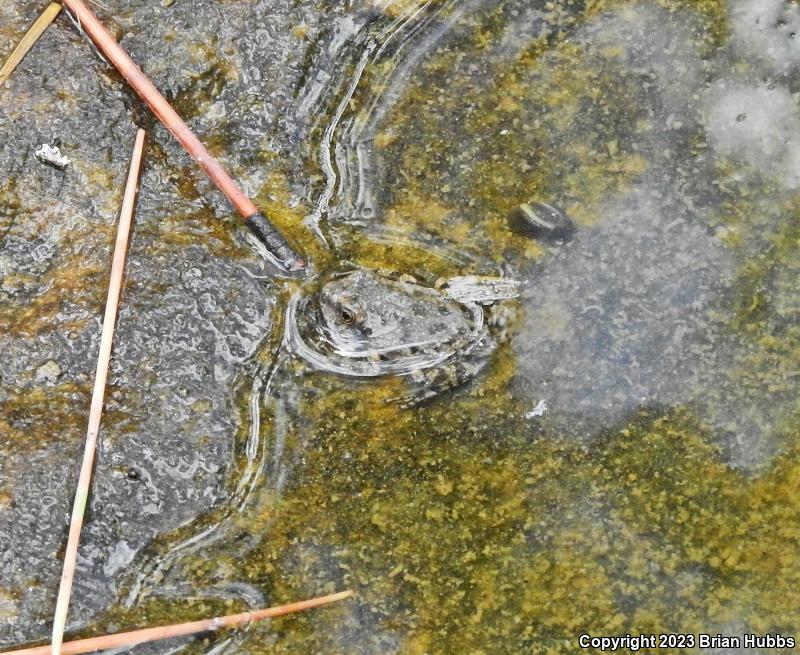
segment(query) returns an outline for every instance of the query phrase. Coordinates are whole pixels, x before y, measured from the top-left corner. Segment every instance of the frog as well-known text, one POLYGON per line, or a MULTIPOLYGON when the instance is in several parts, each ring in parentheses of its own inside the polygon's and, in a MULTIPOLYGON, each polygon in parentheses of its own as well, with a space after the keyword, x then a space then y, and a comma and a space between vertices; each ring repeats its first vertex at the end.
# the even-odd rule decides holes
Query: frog
POLYGON ((508 301, 517 297, 519 284, 515 280, 494 276, 458 276, 437 280, 432 287, 411 276, 362 268, 356 268, 335 273, 316 285, 311 293, 298 293, 290 300, 287 312, 285 344, 288 350, 315 369, 355 378, 401 376, 408 382, 409 394, 392 399, 406 405, 414 405, 465 384, 481 373, 504 338, 511 311, 508 301))

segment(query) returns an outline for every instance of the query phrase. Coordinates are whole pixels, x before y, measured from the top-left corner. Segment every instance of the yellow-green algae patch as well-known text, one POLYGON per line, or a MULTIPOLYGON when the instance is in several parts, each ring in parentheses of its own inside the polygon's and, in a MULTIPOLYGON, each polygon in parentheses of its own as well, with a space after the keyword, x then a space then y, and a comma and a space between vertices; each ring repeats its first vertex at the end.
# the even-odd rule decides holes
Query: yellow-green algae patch
MULTIPOLYGON (((91 222, 77 222, 71 229, 58 231, 58 253, 53 259, 44 275, 38 278, 24 272, 12 272, 2 278, 2 290, 12 295, 0 305, 0 329, 7 332, 29 336, 57 329, 73 330, 82 327, 81 321, 60 322, 55 319, 65 302, 88 308, 100 307, 107 284, 107 271, 110 266, 92 254, 98 249, 109 249, 115 226, 91 222)), ((24 223, 28 234, 35 236, 46 232, 48 223, 53 217, 52 211, 45 207, 18 207, 14 209, 13 223, 24 223)), ((16 228, 11 224, 9 231, 16 228)))
POLYGON ((492 74, 488 85, 483 75, 476 80, 461 63, 469 49, 480 50, 480 42, 442 52, 425 61, 423 75, 408 86, 376 138, 376 144, 391 164, 393 176, 403 183, 393 187, 393 205, 385 212, 388 225, 414 227, 486 249, 500 257, 509 252, 535 258, 540 252, 530 240, 514 236, 507 227, 510 211, 533 198, 560 202, 577 221, 590 224, 595 218, 586 211, 648 170, 647 161, 626 138, 632 124, 644 124, 644 114, 631 99, 637 96, 634 79, 626 75, 611 52, 598 59, 587 45, 560 42, 534 58, 526 50, 513 61, 490 63, 492 74), (470 158, 455 174, 462 198, 451 181, 455 161, 466 161, 463 150, 470 158), (533 100, 540 109, 535 118, 528 107, 533 100))
MULTIPOLYGON (((332 264, 332 255, 331 251, 323 247, 319 240, 309 232, 308 227, 303 223, 304 213, 304 206, 292 207, 290 201, 289 183, 287 177, 278 170, 272 170, 255 199, 258 206, 272 222, 298 250, 307 261, 312 263, 315 269, 324 269, 332 264)), ((261 156, 270 159, 274 158, 274 153, 265 149, 261 156)))
MULTIPOLYGON (((464 28, 456 42, 426 55, 374 135, 373 145, 384 159, 392 181, 386 186, 391 203, 383 209, 384 221, 393 228, 440 234, 501 259, 505 255, 536 258, 542 253, 535 242, 514 235, 508 228, 508 214, 521 203, 534 199, 558 203, 579 223, 590 224, 598 219, 591 212, 613 194, 633 184, 649 169, 649 161, 630 137, 631 131, 650 131, 646 108, 637 105, 641 80, 627 69, 625 46, 599 48, 590 43, 567 39, 577 28, 613 10, 624 12, 632 4, 615 0, 585 3, 547 3, 542 9, 545 23, 552 29, 549 35, 531 38, 531 44, 509 59, 494 52, 510 19, 503 4, 469 14, 459 21, 464 28)), ((719 1, 682 3, 666 0, 652 4, 673 13, 689 13, 697 23, 695 43, 700 53, 711 54, 726 33, 727 5, 719 1)), ((384 91, 394 63, 391 59, 379 62, 367 70, 350 106, 356 111, 371 106, 370 98, 384 91)))
MULTIPOLYGON (((745 625, 759 631, 792 631, 800 615, 800 586, 794 572, 800 559, 800 449, 787 453, 759 478, 751 479, 723 464, 712 436, 686 411, 677 410, 664 415, 644 411, 591 448, 540 438, 510 394, 503 392, 514 365, 501 359, 489 379, 498 384, 494 403, 473 394, 408 412, 385 400, 397 394, 397 382, 349 387, 323 383, 324 394, 301 408, 309 440, 285 496, 266 491, 249 511, 239 517, 224 548, 183 564, 197 589, 218 580, 243 580, 262 588, 274 603, 354 586, 359 596, 341 607, 275 621, 271 628, 249 636, 244 647, 249 653, 330 652, 385 652, 395 642, 401 653, 503 652, 574 653, 577 634, 724 631, 728 625, 745 625)), ((157 617, 157 605, 150 604, 147 616, 157 617)))
POLYGON ((800 400, 796 396, 797 381, 800 374, 800 305, 797 292, 797 281, 800 270, 800 193, 786 192, 778 181, 753 171, 748 175, 734 175, 731 162, 721 161, 718 167, 718 188, 723 200, 715 218, 718 232, 736 259, 738 267, 734 286, 724 299, 724 314, 719 318, 731 336, 749 346, 732 361, 729 374, 740 388, 753 395, 766 394, 783 401, 776 419, 776 435, 790 448, 794 443, 795 425, 800 414, 800 400))
MULTIPOLYGON (((56 441, 76 446, 85 435, 86 425, 85 413, 91 397, 91 383, 64 382, 53 386, 37 386, 21 388, 6 388, 0 403, 0 445, 7 454, 26 453, 50 446, 56 441)), ((110 425, 119 426, 130 421, 130 416, 117 406, 106 408, 104 415, 110 425)), ((128 425, 127 431, 135 430, 135 426, 128 425)))
MULTIPOLYGON (((219 44, 213 38, 210 42, 193 44, 189 45, 189 58, 183 65, 188 66, 190 70, 184 69, 189 78, 184 88, 177 92, 171 100, 173 105, 182 117, 189 118, 200 115, 207 112, 214 99, 218 98, 227 83, 236 81, 238 77, 235 67, 219 53, 219 44)), ((165 37, 174 37, 174 33, 165 37)), ((227 56, 233 54, 228 51, 227 56)))
POLYGON ((47 187, 49 176, 37 176, 24 172, 18 177, 11 175, 0 185, 0 238, 7 242, 26 242, 30 244, 27 257, 33 261, 35 269, 6 270, 0 281, 0 292, 4 296, 0 305, 0 330, 27 337, 55 331, 79 331, 86 327, 86 319, 63 320, 59 316, 65 307, 101 312, 108 284, 107 280, 119 206, 123 192, 121 179, 113 167, 76 157, 70 165, 71 175, 63 184, 81 183, 93 189, 91 205, 79 211, 58 199, 53 189, 47 187), (41 248, 45 254, 40 256, 36 251, 41 248))

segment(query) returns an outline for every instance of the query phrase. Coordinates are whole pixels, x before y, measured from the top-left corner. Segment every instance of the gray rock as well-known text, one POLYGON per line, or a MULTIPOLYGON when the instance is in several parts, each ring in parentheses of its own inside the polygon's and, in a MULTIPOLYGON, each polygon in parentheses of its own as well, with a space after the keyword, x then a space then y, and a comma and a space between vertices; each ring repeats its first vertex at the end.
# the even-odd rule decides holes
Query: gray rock
MULTIPOLYGON (((53 437, 25 446, 0 440, 0 486, 13 490, 14 503, 0 507, 0 601, 7 589, 15 596, 0 606, 0 645, 7 646, 47 635, 60 573, 59 550, 63 544, 81 453, 99 339, 115 225, 137 122, 150 130, 108 384, 91 505, 82 536, 69 628, 77 629, 116 598, 118 584, 136 562, 132 555, 158 535, 196 518, 225 497, 241 420, 239 386, 248 363, 272 329, 274 306, 281 289, 274 270, 246 243, 243 226, 227 203, 62 12, 0 91, 0 349, 4 354, 0 400, 23 423, 53 437), (58 138, 73 162, 63 171, 41 165, 34 160, 36 145, 58 138), (48 416, 33 415, 24 401, 33 385, 47 385, 48 416), (133 480, 126 472, 133 466, 140 474, 133 480)), ((294 190, 286 175, 301 167, 291 110, 309 49, 327 21, 342 10, 320 11, 319 2, 237 1, 224 3, 109 0, 92 8, 184 115, 201 140, 223 145, 215 149, 248 193, 264 200, 269 179, 287 180, 286 189, 294 190)), ((3 35, 20 38, 42 7, 34 1, 22 0, 0 6, 3 35)))

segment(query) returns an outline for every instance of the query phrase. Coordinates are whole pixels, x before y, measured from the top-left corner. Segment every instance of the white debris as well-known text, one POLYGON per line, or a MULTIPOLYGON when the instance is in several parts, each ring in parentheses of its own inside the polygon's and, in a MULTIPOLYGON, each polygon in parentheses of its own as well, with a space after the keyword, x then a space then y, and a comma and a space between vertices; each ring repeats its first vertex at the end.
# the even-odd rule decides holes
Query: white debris
POLYGON ((120 570, 126 567, 133 559, 137 552, 137 549, 131 548, 127 542, 120 540, 113 549, 103 567, 103 571, 105 575, 110 577, 120 570))
POLYGON ((542 416, 547 410, 546 400, 542 399, 541 398, 533 409, 525 414, 525 418, 529 419, 542 416))
POLYGON ((56 382, 62 371, 58 363, 53 360, 49 360, 37 369, 35 375, 35 379, 37 383, 52 384, 56 382))
POLYGON ((72 161, 66 156, 62 154, 58 146, 52 146, 48 144, 41 144, 35 151, 35 155, 37 159, 42 162, 53 166, 63 171, 72 161))

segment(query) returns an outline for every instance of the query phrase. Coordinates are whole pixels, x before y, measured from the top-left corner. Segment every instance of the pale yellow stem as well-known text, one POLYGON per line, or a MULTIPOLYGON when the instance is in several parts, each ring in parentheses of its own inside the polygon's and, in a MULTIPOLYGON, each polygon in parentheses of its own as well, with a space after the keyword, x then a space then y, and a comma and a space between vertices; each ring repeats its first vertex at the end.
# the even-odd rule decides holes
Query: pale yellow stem
POLYGON ((61 11, 61 5, 57 3, 51 3, 41 14, 11 53, 6 61, 0 69, 0 87, 4 84, 19 63, 33 46, 47 28, 61 11))
POLYGON ((145 131, 140 129, 137 133, 122 205, 113 257, 94 386, 90 409, 84 454, 74 501, 67 545, 64 557, 64 563, 55 610, 52 637, 52 655, 60 655, 75 570, 80 534, 90 486, 102 411, 118 305, 121 290, 131 223, 135 200, 145 135, 145 131))

